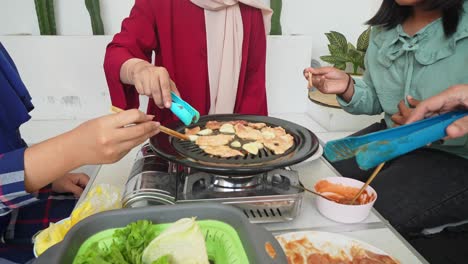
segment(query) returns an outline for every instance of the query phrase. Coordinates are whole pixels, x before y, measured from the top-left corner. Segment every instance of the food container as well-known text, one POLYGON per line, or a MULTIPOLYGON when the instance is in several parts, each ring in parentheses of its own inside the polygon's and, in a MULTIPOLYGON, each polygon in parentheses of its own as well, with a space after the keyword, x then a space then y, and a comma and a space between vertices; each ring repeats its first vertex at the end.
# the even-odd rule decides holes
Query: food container
MULTIPOLYGON (((369 195, 375 197, 369 202, 361 205, 357 204, 355 205, 343 204, 331 201, 319 196, 316 197, 316 205, 320 213, 326 217, 337 222, 346 223, 355 223, 360 222, 367 218, 377 198, 377 194, 375 190, 370 186, 365 189, 369 195)), ((323 181, 327 181, 331 183, 344 185, 345 186, 354 187, 359 189, 365 184, 362 182, 354 179, 342 177, 332 177, 321 180, 323 181)), ((314 188, 316 192, 320 192, 317 188, 317 183, 314 188)))
MULTIPOLYGON (((145 219, 161 226, 161 228, 182 218, 191 217, 196 217, 200 227, 206 238, 208 252, 216 252, 216 254, 225 255, 233 254, 238 256, 245 255, 246 259, 239 258, 239 262, 224 262, 223 258, 216 258, 223 260, 213 264, 248 263, 286 263, 287 261, 283 251, 273 235, 260 226, 251 224, 241 211, 231 206, 219 204, 205 203, 161 206, 115 210, 101 213, 91 216, 78 223, 68 232, 63 241, 47 250, 35 260, 35 264, 48 263, 72 263, 82 246, 90 243, 101 235, 106 234, 106 230, 123 227, 132 222, 145 219)), ((233 259, 229 257, 224 259, 233 259)))

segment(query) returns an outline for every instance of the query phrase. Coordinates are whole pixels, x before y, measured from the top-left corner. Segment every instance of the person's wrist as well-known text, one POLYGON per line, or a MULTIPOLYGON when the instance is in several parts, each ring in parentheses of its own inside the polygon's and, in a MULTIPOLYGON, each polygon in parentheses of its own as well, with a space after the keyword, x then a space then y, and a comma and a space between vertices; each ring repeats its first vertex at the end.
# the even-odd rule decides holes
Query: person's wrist
POLYGON ((346 74, 348 78, 347 78, 348 80, 345 88, 343 92, 337 95, 341 95, 340 96, 345 94, 349 91, 352 80, 352 76, 351 78, 350 74, 346 73, 346 74))
POLYGON ((70 170, 86 165, 90 163, 87 159, 90 155, 87 154, 88 149, 84 143, 80 142, 80 134, 83 133, 79 128, 81 127, 79 125, 78 127, 61 135, 62 138, 59 150, 58 151, 61 156, 62 154, 64 164, 67 164, 70 170))
POLYGON ((456 98, 457 102, 460 106, 467 107, 468 109, 468 92, 467 94, 468 88, 468 84, 459 84, 461 85, 457 85, 450 88, 445 92, 447 92, 452 95, 448 97, 456 98))
POLYGON ((151 64, 144 60, 139 60, 141 61, 136 62, 132 65, 129 68, 129 70, 127 74, 127 79, 133 84, 135 84, 134 80, 135 76, 135 74, 141 70, 142 69, 149 66, 151 64))

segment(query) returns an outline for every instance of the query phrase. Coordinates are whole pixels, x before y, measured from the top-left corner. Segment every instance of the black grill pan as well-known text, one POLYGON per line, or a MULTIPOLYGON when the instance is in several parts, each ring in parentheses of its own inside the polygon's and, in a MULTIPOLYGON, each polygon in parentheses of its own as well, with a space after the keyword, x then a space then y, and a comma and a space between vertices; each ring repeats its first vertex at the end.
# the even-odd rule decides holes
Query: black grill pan
MULTIPOLYGON (((150 142, 153 149, 157 154, 166 159, 190 167, 200 170, 222 175, 243 175, 256 174, 287 166, 301 162, 311 156, 317 151, 319 144, 317 137, 309 130, 297 124, 284 120, 266 116, 244 115, 228 114, 226 115, 210 115, 201 117, 198 123, 194 125, 188 126, 190 128, 197 126, 204 127, 208 121, 217 121, 222 122, 240 120, 244 120, 250 122, 261 122, 273 127, 281 126, 290 134, 294 137, 294 146, 281 155, 277 155, 265 148, 260 151, 258 155, 249 154, 242 157, 223 158, 207 154, 194 143, 189 141, 183 141, 161 133, 151 138, 150 142)), ((181 133, 187 128, 179 121, 167 126, 181 133)))

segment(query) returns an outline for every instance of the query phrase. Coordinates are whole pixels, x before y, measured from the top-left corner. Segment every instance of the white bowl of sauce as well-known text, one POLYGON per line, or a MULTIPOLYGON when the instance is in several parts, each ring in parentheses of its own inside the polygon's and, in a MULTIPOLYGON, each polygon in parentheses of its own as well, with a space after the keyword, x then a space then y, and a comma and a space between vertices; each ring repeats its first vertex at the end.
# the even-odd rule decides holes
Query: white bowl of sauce
POLYGON ((365 220, 368 216, 377 198, 377 192, 369 185, 358 198, 354 204, 350 204, 350 202, 364 184, 363 182, 354 179, 342 177, 330 177, 317 182, 314 187, 315 191, 333 200, 331 201, 319 196, 316 197, 316 206, 320 213, 326 217, 334 221, 344 223, 356 223, 365 220))

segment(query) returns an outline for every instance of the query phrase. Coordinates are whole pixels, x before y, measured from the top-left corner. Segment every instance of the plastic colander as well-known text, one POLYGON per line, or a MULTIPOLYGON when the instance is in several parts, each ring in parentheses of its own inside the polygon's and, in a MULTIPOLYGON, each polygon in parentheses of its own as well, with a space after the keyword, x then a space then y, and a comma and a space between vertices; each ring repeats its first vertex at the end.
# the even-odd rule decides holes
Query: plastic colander
MULTIPOLYGON (((241 241, 237 233, 234 228, 227 224, 216 220, 203 220, 197 222, 205 238, 207 253, 211 262, 215 264, 219 263, 226 264, 248 264, 249 262, 241 241)), ((116 228, 102 231, 87 239, 81 246, 75 258, 76 259, 87 251, 88 248, 94 245, 94 243, 98 242, 100 246, 109 246, 112 242, 112 236, 116 228)), ((153 227, 157 236, 172 224, 155 224, 153 227)))

